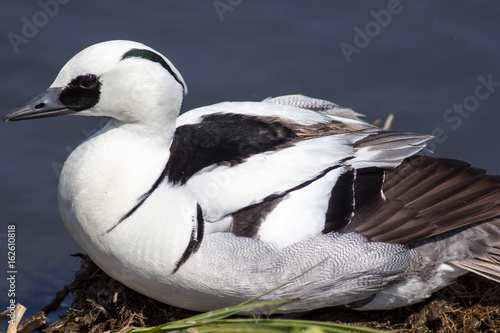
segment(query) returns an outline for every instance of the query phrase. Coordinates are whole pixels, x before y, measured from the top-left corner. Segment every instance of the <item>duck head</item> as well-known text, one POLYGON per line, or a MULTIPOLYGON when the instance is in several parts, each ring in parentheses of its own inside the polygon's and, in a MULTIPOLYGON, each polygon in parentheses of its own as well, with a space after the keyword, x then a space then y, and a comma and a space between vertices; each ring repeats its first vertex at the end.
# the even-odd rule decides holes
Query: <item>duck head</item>
POLYGON ((183 96, 187 91, 186 85, 181 75, 168 59, 153 49, 143 44, 137 42, 117 40, 105 42, 93 45, 83 50, 70 59, 61 70, 55 80, 47 90, 26 104, 10 111, 2 118, 5 122, 36 118, 51 117, 71 114, 89 116, 107 116, 115 119, 123 123, 138 123, 162 121, 166 119, 174 121, 179 112, 183 96))

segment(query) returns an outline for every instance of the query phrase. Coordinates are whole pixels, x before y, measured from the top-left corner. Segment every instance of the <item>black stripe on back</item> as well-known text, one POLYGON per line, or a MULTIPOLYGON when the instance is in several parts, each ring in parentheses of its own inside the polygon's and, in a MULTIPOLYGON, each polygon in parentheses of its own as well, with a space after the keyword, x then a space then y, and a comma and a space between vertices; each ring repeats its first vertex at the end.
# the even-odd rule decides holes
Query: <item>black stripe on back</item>
POLYGON ((291 130, 273 118, 267 117, 260 117, 229 113, 205 115, 200 123, 181 126, 176 129, 170 150, 171 154, 166 169, 166 176, 170 182, 183 184, 198 171, 208 166, 225 162, 232 165, 240 163, 250 156, 260 153, 277 149, 286 146, 291 143, 296 136, 291 130))
POLYGON ((247 158, 255 154, 288 146, 296 136, 291 130, 272 118, 250 116, 228 113, 230 114, 215 114, 204 116, 202 121, 198 124, 180 126, 176 129, 170 149, 170 157, 163 171, 150 189, 139 198, 137 203, 113 226, 105 232, 110 232, 134 213, 158 187, 166 179, 175 184, 185 184, 190 177, 205 167, 215 164, 226 162, 232 165, 243 162, 247 158))
POLYGON ((179 268, 198 250, 201 244, 204 234, 204 222, 202 210, 200 206, 201 205, 197 205, 197 217, 196 215, 197 222, 195 226, 193 227, 192 231, 191 238, 184 252, 178 262, 177 262, 172 274, 178 271, 179 268))
POLYGON ((134 57, 142 58, 148 60, 158 63, 171 74, 178 83, 182 86, 184 91, 186 91, 186 88, 184 84, 170 66, 163 58, 163 57, 156 53, 152 51, 145 49, 131 49, 122 56, 122 60, 127 58, 134 57))

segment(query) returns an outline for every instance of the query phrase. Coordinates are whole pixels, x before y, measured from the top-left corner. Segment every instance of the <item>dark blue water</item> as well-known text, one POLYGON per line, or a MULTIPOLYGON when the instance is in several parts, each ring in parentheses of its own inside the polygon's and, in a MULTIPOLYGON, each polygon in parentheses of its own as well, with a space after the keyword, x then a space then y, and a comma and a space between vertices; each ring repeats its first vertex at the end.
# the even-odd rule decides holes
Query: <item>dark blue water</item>
MULTIPOLYGON (((393 129, 433 134, 439 136, 431 145, 435 155, 462 159, 500 175, 500 157, 498 146, 500 139, 500 4, 496 1, 469 2, 395 1, 345 2, 311 1, 243 1, 239 0, 142 2, 136 1, 94 1, 42 0, 29 2, 2 1, 0 17, 0 64, 1 68, 0 95, 2 113, 29 100, 47 88, 68 59, 86 46, 109 39, 127 39, 140 41, 165 54, 181 72, 189 87, 183 110, 226 100, 257 100, 282 94, 299 93, 334 101, 366 115, 370 121, 395 113, 393 129)), ((7 272, 7 225, 16 225, 16 300, 28 307, 28 315, 39 311, 63 285, 71 280, 79 263, 69 255, 79 251, 59 218, 56 196, 58 172, 69 152, 103 124, 98 118, 61 117, 4 124, 0 124, 0 270, 7 272)), ((0 306, 4 307, 10 299, 4 273, 0 273, 0 306)))

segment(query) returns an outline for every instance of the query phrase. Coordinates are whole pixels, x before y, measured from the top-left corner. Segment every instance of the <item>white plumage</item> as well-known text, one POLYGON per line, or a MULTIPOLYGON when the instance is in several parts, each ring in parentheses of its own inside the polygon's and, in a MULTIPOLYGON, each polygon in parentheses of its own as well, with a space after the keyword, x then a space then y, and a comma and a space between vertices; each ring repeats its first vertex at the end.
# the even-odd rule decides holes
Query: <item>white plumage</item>
POLYGON ((77 242, 106 273, 135 290, 163 302, 194 310, 209 310, 242 302, 291 281, 264 298, 292 297, 300 300, 283 307, 281 311, 301 311, 333 305, 349 305, 363 309, 386 309, 417 302, 469 270, 499 281, 499 226, 500 180, 463 162, 413 156, 424 148, 429 136, 409 133, 384 131, 359 119, 359 114, 330 102, 297 95, 276 97, 259 102, 225 102, 189 111, 178 117, 183 96, 187 88, 180 74, 164 56, 143 44, 127 41, 112 41, 94 45, 80 52, 65 65, 48 91, 26 105, 5 114, 4 121, 70 114, 112 117, 107 125, 73 152, 64 165, 59 183, 59 206, 64 223, 77 242))

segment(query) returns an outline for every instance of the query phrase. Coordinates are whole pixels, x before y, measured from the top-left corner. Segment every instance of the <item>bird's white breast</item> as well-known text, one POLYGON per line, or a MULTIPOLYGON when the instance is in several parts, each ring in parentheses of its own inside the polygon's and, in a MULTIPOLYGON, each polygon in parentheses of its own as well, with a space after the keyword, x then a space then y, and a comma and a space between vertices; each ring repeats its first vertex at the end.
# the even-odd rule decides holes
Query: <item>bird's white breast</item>
POLYGON ((190 237, 192 216, 196 214, 196 203, 183 193, 182 189, 169 188, 169 184, 163 184, 129 217, 120 223, 123 218, 151 188, 160 175, 168 158, 168 147, 161 146, 108 124, 102 131, 82 144, 70 155, 62 170, 59 187, 59 197, 61 214, 66 226, 82 248, 102 267, 109 267, 107 273, 116 277, 116 272, 131 263, 141 263, 139 256, 152 263, 148 265, 143 261, 141 265, 154 268, 161 262, 167 266, 173 266, 184 250, 190 237), (165 253, 160 247, 167 243, 171 260, 155 260, 154 253, 165 253), (121 257, 118 264, 114 264, 117 254, 121 257), (155 235, 162 235, 162 239, 154 240, 155 235), (147 244, 152 244, 158 248, 153 249, 147 244), (176 235, 175 239, 168 235, 176 235))

